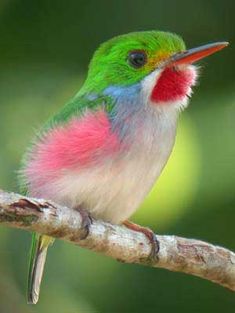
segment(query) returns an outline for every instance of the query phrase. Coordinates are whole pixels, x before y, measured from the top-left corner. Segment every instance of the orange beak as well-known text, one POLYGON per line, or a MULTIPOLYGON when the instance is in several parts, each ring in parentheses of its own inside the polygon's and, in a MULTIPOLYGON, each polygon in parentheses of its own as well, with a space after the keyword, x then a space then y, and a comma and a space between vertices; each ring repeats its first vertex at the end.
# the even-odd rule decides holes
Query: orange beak
POLYGON ((214 43, 208 44, 202 46, 190 49, 185 51, 179 52, 173 55, 166 61, 165 65, 171 66, 183 64, 191 64, 214 53, 226 47, 230 43, 226 42, 218 42, 214 43))

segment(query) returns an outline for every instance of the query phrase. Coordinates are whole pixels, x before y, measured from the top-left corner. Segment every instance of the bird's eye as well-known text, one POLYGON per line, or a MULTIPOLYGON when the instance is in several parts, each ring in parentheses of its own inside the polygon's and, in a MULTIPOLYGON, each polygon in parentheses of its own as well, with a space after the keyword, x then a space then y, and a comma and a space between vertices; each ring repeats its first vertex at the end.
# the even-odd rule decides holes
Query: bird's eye
POLYGON ((147 60, 147 56, 145 52, 141 50, 137 50, 129 52, 128 57, 128 61, 131 66, 135 68, 140 68, 146 64, 147 60))

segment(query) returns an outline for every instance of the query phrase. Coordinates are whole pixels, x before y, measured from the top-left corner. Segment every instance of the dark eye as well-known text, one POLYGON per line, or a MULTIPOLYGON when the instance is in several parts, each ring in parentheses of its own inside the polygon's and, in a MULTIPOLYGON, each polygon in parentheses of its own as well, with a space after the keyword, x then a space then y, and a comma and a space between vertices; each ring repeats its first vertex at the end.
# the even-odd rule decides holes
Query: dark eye
POLYGON ((145 52, 141 50, 135 50, 137 51, 133 51, 129 52, 128 56, 128 60, 129 64, 135 68, 140 68, 146 64, 147 60, 147 56, 145 52))

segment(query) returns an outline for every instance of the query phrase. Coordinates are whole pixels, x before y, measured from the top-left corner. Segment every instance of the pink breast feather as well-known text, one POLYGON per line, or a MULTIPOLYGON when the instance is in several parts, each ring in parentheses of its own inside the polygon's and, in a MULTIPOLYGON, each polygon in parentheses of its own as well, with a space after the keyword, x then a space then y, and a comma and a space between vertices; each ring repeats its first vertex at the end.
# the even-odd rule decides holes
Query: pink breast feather
POLYGON ((26 175, 30 182, 30 177, 34 180, 36 176, 40 176, 43 174, 55 173, 63 169, 67 169, 85 167, 90 164, 99 162, 105 158, 116 153, 119 148, 119 141, 117 136, 112 132, 111 125, 106 113, 103 111, 98 111, 94 113, 89 113, 82 117, 71 120, 68 124, 54 128, 46 134, 43 138, 33 149, 31 153, 32 159, 28 163, 26 170, 26 175))

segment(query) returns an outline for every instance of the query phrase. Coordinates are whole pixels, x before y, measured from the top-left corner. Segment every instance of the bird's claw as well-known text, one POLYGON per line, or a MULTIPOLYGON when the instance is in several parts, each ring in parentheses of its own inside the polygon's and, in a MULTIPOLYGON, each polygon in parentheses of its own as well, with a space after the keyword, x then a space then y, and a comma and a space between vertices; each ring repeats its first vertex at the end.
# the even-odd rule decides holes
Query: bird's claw
POLYGON ((90 227, 93 222, 92 218, 89 212, 84 209, 80 207, 75 209, 80 213, 80 214, 82 218, 82 224, 81 222, 82 229, 82 233, 80 239, 81 240, 82 240, 86 239, 89 234, 90 228, 90 227))
POLYGON ((155 260, 157 257, 157 255, 159 251, 159 243, 154 232, 149 228, 140 226, 140 225, 127 221, 126 220, 123 224, 128 228, 134 231, 141 232, 148 238, 151 244, 151 251, 149 256, 150 260, 154 258, 155 260))

